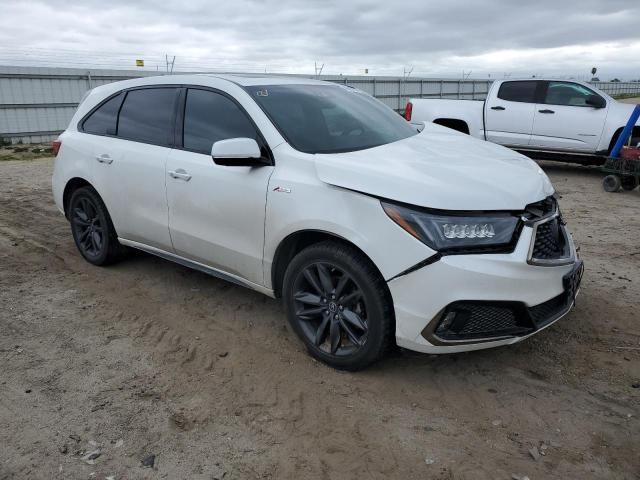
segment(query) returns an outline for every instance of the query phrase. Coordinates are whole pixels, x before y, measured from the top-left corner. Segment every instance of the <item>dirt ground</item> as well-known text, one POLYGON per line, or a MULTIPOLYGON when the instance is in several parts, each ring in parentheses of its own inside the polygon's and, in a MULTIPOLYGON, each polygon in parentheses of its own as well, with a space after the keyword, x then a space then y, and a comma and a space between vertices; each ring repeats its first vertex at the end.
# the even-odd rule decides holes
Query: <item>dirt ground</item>
POLYGON ((640 479, 640 215, 640 191, 606 194, 600 186, 602 175, 593 168, 548 163, 544 165, 562 197, 561 207, 580 247, 587 267, 577 307, 570 315, 535 337, 515 346, 465 354, 434 356, 398 351, 366 371, 353 374, 334 371, 312 360, 288 327, 279 303, 254 292, 142 253, 107 269, 84 263, 74 246, 67 223, 52 203, 50 183, 53 160, 0 161, 0 479, 357 479, 587 479, 640 479), (156 455, 153 469, 141 465, 151 455, 156 455))

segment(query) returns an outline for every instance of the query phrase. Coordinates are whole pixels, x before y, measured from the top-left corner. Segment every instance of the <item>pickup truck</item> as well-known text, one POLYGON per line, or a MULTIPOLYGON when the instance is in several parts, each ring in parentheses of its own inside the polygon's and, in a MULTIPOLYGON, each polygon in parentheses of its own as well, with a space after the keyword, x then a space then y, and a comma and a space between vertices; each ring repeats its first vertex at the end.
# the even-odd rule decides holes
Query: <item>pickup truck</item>
MULTIPOLYGON (((601 163, 610 151, 631 114, 634 105, 621 103, 591 85, 580 81, 541 79, 530 79, 494 81, 491 85, 486 100, 410 99, 405 110, 405 119, 419 127, 426 121, 442 125, 478 138, 504 145, 532 157, 589 163, 601 163)), ((640 121, 632 132, 631 145, 637 145, 640 140, 640 121)))

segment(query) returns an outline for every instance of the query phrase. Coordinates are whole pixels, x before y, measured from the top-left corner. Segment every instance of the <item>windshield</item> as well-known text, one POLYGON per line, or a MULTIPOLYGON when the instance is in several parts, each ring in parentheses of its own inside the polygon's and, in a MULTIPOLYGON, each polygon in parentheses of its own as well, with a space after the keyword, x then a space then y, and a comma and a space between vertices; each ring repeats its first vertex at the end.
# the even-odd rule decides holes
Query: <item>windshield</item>
POLYGON ((358 90, 338 85, 274 85, 245 87, 269 117, 285 138, 295 149, 307 153, 334 153, 361 150, 397 141, 415 135, 418 131, 399 115, 377 100, 358 90))

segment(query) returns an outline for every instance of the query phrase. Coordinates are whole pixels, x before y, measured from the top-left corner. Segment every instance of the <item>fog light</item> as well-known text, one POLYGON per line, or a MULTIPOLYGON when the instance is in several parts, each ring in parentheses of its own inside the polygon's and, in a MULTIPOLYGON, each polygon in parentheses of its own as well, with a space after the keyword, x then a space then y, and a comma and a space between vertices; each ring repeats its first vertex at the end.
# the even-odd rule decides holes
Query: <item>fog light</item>
POLYGON ((437 328, 437 332, 444 332, 450 329, 450 328, 454 321, 456 316, 456 312, 454 311, 449 311, 444 317, 437 328))

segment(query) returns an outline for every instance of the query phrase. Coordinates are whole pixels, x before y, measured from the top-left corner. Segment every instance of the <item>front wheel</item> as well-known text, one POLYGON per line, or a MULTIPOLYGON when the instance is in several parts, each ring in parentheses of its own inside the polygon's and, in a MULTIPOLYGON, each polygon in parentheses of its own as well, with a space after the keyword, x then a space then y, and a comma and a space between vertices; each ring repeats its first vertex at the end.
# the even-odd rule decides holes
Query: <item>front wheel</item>
POLYGON ((310 246, 299 253, 291 262, 285 274, 283 286, 283 297, 289 322, 296 333, 302 340, 313 357, 335 368, 346 370, 359 370, 381 358, 389 347, 393 337, 393 307, 386 284, 371 261, 353 247, 330 241, 310 246))

